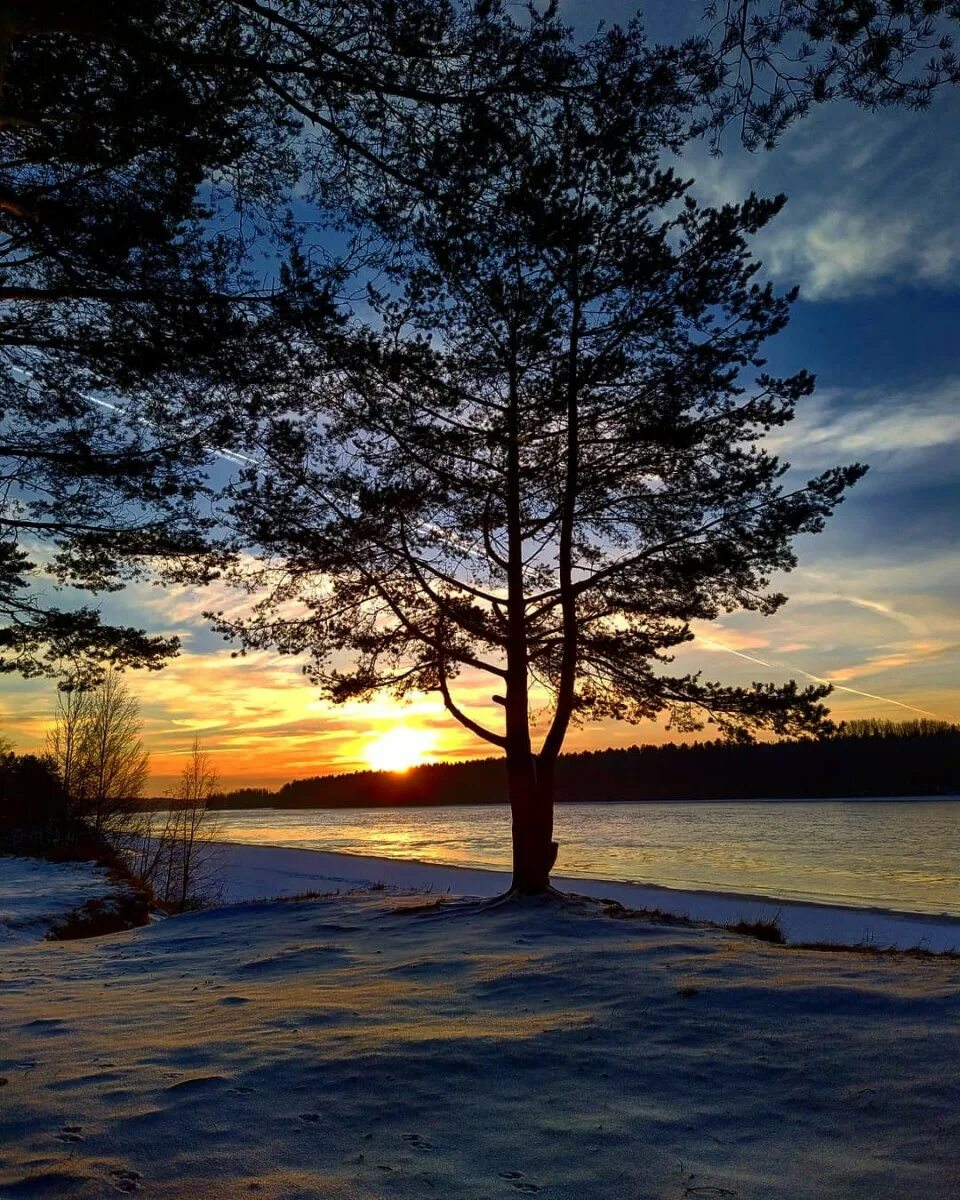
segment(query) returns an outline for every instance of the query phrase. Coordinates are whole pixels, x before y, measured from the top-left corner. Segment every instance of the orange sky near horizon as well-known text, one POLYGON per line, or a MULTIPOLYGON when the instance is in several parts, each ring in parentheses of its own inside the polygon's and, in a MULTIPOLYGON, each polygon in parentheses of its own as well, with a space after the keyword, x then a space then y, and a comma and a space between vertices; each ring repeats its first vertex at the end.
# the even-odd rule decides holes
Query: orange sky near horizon
MULTIPOLYGON (((499 753, 455 722, 444 710, 439 696, 420 696, 403 706, 386 697, 333 707, 304 679, 297 659, 259 652, 233 658, 229 648, 208 638, 198 613, 212 598, 183 589, 150 590, 136 596, 140 617, 158 631, 174 629, 184 638, 183 652, 159 672, 128 673, 126 679, 140 701, 145 741, 151 753, 150 795, 169 792, 182 766, 191 740, 197 735, 214 760, 223 787, 258 786, 276 788, 290 779, 368 769, 371 747, 397 726, 415 732, 423 759, 437 761, 485 757, 499 753)), ((683 671, 702 669, 706 677, 729 683, 792 678, 808 683, 804 673, 832 680, 837 687, 829 702, 836 720, 871 716, 900 721, 928 715, 957 721, 960 708, 957 666, 960 614, 930 596, 913 596, 906 605, 825 588, 815 571, 792 575, 793 600, 771 619, 736 613, 699 630, 697 640, 678 653, 676 667, 683 671)), ((0 681, 0 730, 23 752, 41 751, 55 705, 55 686, 50 680, 24 680, 9 676, 0 681)), ((652 722, 635 726, 595 721, 570 731, 564 750, 571 751, 688 739, 652 722)), ((492 702, 493 681, 466 671, 458 680, 460 700, 469 713, 497 730, 503 709, 492 702)), ((543 712, 537 725, 541 732, 549 714, 543 712)))

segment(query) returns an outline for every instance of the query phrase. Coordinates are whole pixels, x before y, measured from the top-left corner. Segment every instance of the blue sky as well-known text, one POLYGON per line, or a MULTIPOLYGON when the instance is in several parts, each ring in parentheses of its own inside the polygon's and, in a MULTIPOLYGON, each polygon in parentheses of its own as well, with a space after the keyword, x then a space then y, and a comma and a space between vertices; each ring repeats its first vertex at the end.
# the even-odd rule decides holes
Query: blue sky
MULTIPOLYGON (((928 112, 864 112, 844 103, 824 107, 789 130, 775 151, 748 154, 730 138, 717 159, 702 144, 688 148, 678 168, 697 182, 693 193, 710 204, 740 199, 750 191, 789 196, 785 212, 755 241, 755 252, 777 286, 802 288, 792 323, 768 349, 772 368, 791 372, 803 366, 818 375, 818 391, 777 441, 785 456, 803 473, 859 459, 872 467, 823 534, 800 543, 800 567, 779 584, 792 600, 774 619, 736 614, 713 624, 699 643, 683 652, 683 663, 730 682, 815 675, 841 686, 832 699, 835 715, 907 718, 927 713, 960 720, 960 453, 960 142, 960 89, 944 89, 928 112)), ((189 736, 201 733, 228 781, 277 783, 290 776, 362 767, 365 743, 399 718, 391 705, 329 711, 301 679, 296 662, 258 656, 238 664, 202 624, 200 609, 221 606, 220 598, 141 586, 104 601, 104 612, 184 636, 185 654, 161 674, 130 678, 142 701, 159 790, 175 771, 189 736)), ((24 750, 39 747, 54 693, 49 683, 0 679, 1 726, 24 750)), ((457 755, 483 751, 449 727, 432 699, 400 719, 436 730, 437 753, 457 755)), ((656 37, 670 37, 695 27, 702 5, 648 4, 648 26, 656 37)), ((573 734, 571 747, 661 739, 661 729, 597 726, 573 734)), ((631 7, 568 0, 563 11, 584 32, 602 17, 621 20, 631 7)))

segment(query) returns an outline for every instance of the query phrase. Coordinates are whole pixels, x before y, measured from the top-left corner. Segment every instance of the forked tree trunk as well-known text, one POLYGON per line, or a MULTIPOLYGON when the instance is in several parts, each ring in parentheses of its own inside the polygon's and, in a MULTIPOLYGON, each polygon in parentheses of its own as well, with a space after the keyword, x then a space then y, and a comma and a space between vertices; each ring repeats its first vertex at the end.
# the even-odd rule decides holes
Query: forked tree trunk
POLYGON ((557 843, 553 841, 553 770, 538 771, 536 758, 528 753, 518 759, 508 757, 508 783, 512 817, 513 875, 511 891, 526 895, 534 895, 548 890, 550 874, 557 857, 557 843))

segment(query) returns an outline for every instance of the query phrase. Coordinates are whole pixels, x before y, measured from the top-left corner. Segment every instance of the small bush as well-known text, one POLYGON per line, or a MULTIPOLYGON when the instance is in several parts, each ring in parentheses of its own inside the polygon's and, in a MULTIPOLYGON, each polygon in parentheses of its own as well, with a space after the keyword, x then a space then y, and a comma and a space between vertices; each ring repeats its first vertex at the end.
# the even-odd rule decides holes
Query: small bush
POLYGON ((101 936, 124 931, 145 925, 149 922, 151 905, 149 896, 143 891, 127 890, 108 897, 91 900, 53 925, 46 935, 47 940, 62 941, 101 936))

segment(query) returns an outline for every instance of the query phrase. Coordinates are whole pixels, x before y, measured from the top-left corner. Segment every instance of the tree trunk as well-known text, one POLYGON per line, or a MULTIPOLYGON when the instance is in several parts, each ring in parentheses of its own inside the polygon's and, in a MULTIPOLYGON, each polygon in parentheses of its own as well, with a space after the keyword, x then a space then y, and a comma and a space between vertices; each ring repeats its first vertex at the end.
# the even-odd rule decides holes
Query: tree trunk
POLYGON ((558 847, 553 840, 553 779, 551 770, 542 776, 538 775, 536 758, 528 754, 512 762, 508 756, 508 781, 512 818, 513 864, 512 891, 526 895, 534 895, 548 890, 550 873, 556 860, 558 847))

